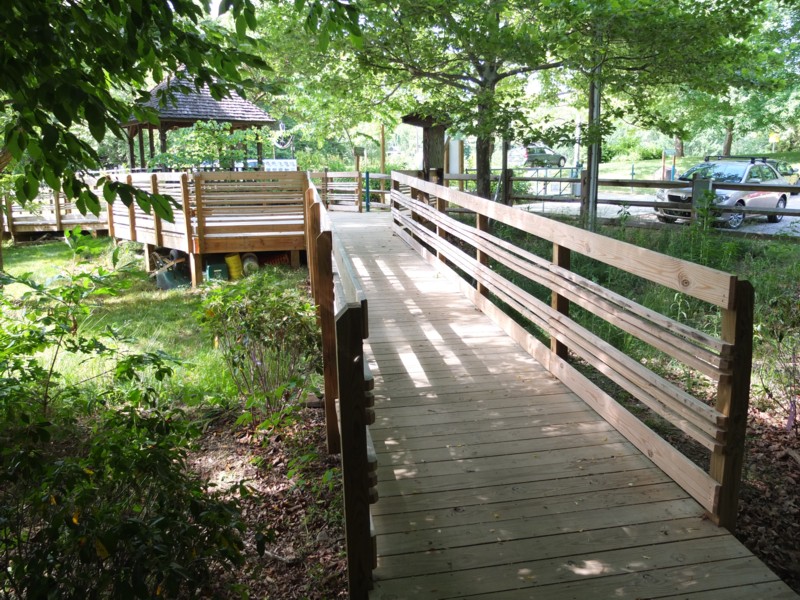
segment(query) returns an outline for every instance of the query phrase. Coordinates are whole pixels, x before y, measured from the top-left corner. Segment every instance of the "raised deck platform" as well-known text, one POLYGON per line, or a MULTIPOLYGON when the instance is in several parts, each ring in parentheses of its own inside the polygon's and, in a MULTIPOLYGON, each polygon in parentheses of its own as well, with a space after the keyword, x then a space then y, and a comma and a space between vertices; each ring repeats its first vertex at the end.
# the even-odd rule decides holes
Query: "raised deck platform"
POLYGON ((704 518, 704 509, 577 396, 543 368, 478 310, 444 277, 392 233, 388 214, 333 214, 335 228, 354 260, 369 300, 370 331, 366 349, 375 378, 376 423, 370 427, 378 455, 378 502, 372 506, 379 558, 370 599, 547 599, 661 598, 788 599, 798 597, 732 535, 704 518))

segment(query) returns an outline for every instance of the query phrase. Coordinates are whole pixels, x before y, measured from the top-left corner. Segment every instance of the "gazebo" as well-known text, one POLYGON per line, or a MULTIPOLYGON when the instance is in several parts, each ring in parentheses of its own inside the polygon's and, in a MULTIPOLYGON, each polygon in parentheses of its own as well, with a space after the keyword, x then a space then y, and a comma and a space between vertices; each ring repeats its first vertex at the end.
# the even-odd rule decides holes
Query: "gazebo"
MULTIPOLYGON (((150 99, 139 106, 155 109, 158 113, 160 124, 157 128, 159 137, 159 146, 162 153, 167 151, 167 131, 179 128, 190 127, 199 121, 213 121, 230 123, 233 129, 242 129, 274 125, 277 121, 266 112, 234 92, 230 96, 217 100, 212 96, 208 84, 198 91, 192 82, 179 74, 159 84, 150 91, 150 99), (166 104, 162 105, 162 100, 166 98, 166 104)), ((138 138, 139 166, 146 167, 144 134, 147 130, 149 147, 149 159, 155 155, 154 126, 149 123, 140 121, 133 117, 123 125, 128 131, 129 165, 132 170, 137 167, 134 139, 138 138)), ((263 152, 262 141, 257 142, 258 165, 262 164, 263 152)))

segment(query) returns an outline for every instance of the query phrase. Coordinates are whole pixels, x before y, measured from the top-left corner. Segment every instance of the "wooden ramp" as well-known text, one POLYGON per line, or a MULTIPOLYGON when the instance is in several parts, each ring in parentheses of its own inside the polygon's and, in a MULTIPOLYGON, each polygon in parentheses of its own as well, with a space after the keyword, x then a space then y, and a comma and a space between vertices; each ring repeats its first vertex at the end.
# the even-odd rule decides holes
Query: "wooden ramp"
POLYGON ((592 410, 503 333, 392 232, 387 213, 333 214, 335 232, 342 238, 361 276, 368 296, 370 331, 365 349, 375 378, 376 423, 370 427, 378 455, 379 501, 371 507, 377 536, 378 564, 370 597, 376 600, 424 599, 606 599, 682 598, 769 599, 798 597, 729 533, 704 519, 701 507, 592 410))

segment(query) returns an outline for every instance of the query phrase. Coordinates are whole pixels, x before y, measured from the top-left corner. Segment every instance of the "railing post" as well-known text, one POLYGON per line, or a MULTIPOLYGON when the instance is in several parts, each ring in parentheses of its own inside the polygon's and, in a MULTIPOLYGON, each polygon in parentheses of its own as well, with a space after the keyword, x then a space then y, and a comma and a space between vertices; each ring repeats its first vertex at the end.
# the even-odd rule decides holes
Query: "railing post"
MULTIPOLYGON (((570 249, 555 243, 553 245, 553 264, 564 269, 569 270, 571 261, 571 253, 570 249)), ((569 316, 569 300, 560 294, 554 289, 551 293, 551 307, 561 314, 569 316)), ((560 358, 565 360, 568 356, 568 347, 551 335, 550 342, 550 350, 560 358)))
POLYGON ((691 221, 696 223, 698 215, 698 202, 700 201, 700 197, 709 191, 713 191, 711 179, 694 179, 692 183, 691 215, 691 221))
POLYGON ((367 448, 367 427, 362 334, 362 309, 360 304, 349 304, 336 318, 337 358, 339 377, 339 398, 342 451, 342 472, 344 488, 345 531, 346 543, 349 596, 350 600, 367 600, 372 584, 372 542, 370 533, 369 492, 367 448))
POLYGON ((716 409, 728 418, 724 445, 712 453, 709 473, 722 486, 711 518, 720 525, 734 532, 738 507, 738 498, 742 471, 752 365, 754 292, 752 285, 746 281, 738 281, 735 286, 734 307, 723 311, 721 337, 723 341, 733 344, 730 373, 721 377, 718 384, 716 409))
POLYGON ((56 190, 52 190, 53 194, 53 200, 54 216, 55 220, 56 230, 61 231, 62 229, 62 217, 61 212, 60 193, 56 190))
MULTIPOLYGON (((153 208, 154 226, 154 237, 156 246, 163 246, 162 227, 161 219, 153 208)), ((151 190, 152 194, 159 194, 159 185, 157 173, 151 173, 151 190)))
POLYGON ((365 198, 366 212, 370 212, 370 175, 369 171, 365 171, 365 198))
POLYGON ((357 170, 356 173, 356 202, 359 213, 363 212, 362 185, 361 172, 357 170))
MULTIPOLYGON (((136 202, 133 199, 128 207, 129 217, 129 237, 130 241, 137 241, 137 239, 135 209, 136 202)), ((128 173, 126 180, 127 185, 132 186, 133 184, 132 175, 128 173)))

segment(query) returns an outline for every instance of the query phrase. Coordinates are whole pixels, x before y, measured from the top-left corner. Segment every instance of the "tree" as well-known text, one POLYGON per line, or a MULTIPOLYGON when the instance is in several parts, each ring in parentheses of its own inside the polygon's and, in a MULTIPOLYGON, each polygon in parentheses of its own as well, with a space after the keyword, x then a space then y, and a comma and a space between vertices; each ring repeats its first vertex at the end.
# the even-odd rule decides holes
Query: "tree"
POLYGON ((628 109, 637 109, 636 95, 653 91, 658 86, 681 79, 691 84, 708 85, 710 74, 726 74, 739 63, 737 38, 748 33, 755 0, 700 3, 683 0, 627 0, 580 2, 559 2, 515 0, 466 0, 455 4, 446 0, 429 0, 423 4, 413 0, 398 0, 390 4, 376 0, 364 0, 363 45, 358 55, 365 68, 386 72, 417 87, 421 109, 429 116, 452 122, 457 129, 477 136, 478 193, 488 197, 491 138, 497 134, 534 136, 542 130, 528 125, 523 105, 536 103, 538 94, 531 92, 530 80, 556 73, 565 86, 585 90, 590 80, 600 83, 612 92, 629 97, 628 109), (675 60, 678 56, 690 57, 688 61, 675 60))

